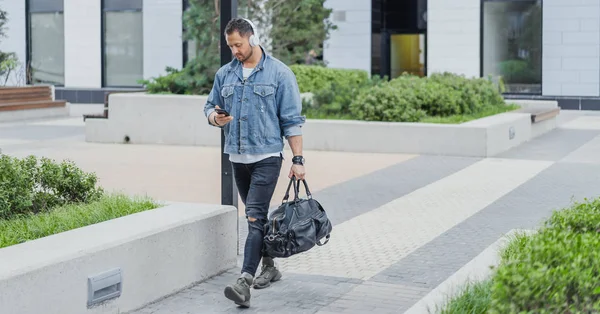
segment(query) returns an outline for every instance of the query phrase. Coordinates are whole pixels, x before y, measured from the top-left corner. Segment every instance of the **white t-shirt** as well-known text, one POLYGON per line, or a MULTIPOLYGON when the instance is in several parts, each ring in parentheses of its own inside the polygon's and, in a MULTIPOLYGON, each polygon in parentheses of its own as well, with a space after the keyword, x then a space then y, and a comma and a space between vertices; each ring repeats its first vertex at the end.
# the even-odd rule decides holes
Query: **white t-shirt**
MULTIPOLYGON (((259 161, 273 156, 277 157, 282 156, 283 158, 283 152, 275 152, 277 153, 257 154, 230 154, 229 159, 231 162, 247 164, 254 163, 259 161)), ((247 68, 243 67, 243 78, 246 79, 248 78, 254 69, 255 68, 247 68)))

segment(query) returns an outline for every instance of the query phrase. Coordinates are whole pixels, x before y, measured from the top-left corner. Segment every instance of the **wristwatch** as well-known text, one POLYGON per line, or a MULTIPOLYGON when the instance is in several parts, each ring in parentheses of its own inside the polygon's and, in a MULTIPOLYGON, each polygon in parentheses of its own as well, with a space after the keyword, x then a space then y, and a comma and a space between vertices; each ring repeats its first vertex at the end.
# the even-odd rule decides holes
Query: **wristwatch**
POLYGON ((305 160, 303 156, 295 156, 292 158, 292 162, 293 164, 304 165, 305 160))

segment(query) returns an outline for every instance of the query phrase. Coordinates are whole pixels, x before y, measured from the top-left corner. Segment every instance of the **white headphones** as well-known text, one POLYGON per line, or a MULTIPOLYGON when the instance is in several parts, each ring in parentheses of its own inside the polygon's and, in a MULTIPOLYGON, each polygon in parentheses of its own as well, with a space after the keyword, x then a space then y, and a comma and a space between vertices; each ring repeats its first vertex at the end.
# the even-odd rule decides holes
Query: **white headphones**
POLYGON ((250 20, 243 18, 243 20, 247 21, 250 25, 254 34, 252 34, 249 38, 249 42, 251 47, 258 46, 260 43, 260 39, 258 35, 258 33, 255 26, 254 25, 250 20))

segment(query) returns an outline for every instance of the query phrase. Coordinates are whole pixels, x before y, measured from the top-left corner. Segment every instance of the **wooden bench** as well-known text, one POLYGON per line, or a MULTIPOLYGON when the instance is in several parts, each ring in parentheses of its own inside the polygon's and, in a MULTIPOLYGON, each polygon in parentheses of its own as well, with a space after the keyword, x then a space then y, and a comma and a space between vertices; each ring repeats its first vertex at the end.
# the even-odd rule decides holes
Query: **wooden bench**
POLYGON ((24 86, 22 87, 0 87, 0 111, 8 111, 25 110, 49 108, 66 107, 66 100, 53 100, 51 86, 24 86))
POLYGON ((560 108, 537 108, 533 109, 533 108, 529 110, 531 114, 531 122, 534 123, 540 122, 546 120, 556 117, 560 112, 560 108))
POLYGON ((560 108, 555 101, 551 101, 535 100, 537 101, 530 100, 516 101, 513 100, 509 101, 518 105, 522 106, 522 108, 515 111, 516 112, 527 113, 531 115, 531 123, 536 123, 554 118, 560 114, 560 108))

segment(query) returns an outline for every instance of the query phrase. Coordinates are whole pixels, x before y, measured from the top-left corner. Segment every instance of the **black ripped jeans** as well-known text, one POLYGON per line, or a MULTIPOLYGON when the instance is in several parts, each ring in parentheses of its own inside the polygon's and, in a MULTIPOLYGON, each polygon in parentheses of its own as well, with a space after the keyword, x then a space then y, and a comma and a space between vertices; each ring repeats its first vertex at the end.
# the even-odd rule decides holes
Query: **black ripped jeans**
POLYGON ((282 164, 282 157, 270 157, 255 163, 247 164, 232 163, 234 176, 238 190, 242 200, 245 205, 246 218, 252 218, 257 219, 252 222, 248 219, 248 234, 245 245, 242 272, 246 272, 254 276, 258 268, 262 255, 264 232, 264 226, 268 220, 268 212, 271 200, 279 177, 282 164))

